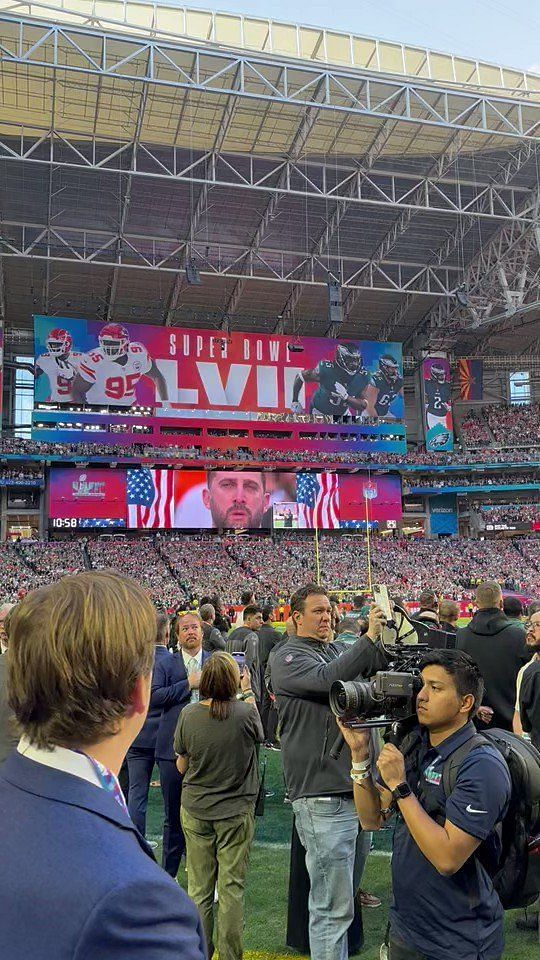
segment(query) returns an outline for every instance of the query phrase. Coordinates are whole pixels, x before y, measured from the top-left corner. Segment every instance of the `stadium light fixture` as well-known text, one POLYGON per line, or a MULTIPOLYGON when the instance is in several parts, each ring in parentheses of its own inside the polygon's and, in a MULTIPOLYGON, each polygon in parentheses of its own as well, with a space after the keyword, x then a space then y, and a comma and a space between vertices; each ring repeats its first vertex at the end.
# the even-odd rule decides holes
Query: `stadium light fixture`
POLYGON ((327 285, 328 292, 329 310, 328 319, 331 325, 343 323, 343 308, 342 287, 339 280, 333 278, 328 280, 327 285))
POLYGON ((467 291, 464 285, 456 289, 455 293, 455 297, 460 307, 466 308, 469 307, 469 299, 467 291))
POLYGON ((199 271, 194 258, 191 258, 187 261, 185 269, 186 279, 188 285, 201 285, 201 279, 199 271))
POLYGON ((304 352, 304 348, 302 345, 295 343, 288 343, 287 346, 287 350, 292 353, 299 353, 304 352))

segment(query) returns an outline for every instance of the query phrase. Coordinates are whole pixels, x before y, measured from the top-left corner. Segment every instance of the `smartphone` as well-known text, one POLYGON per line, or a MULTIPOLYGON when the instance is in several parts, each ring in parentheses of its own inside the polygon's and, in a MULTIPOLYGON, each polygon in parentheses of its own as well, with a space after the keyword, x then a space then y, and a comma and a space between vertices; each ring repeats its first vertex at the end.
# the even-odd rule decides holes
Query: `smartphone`
POLYGON ((374 601, 383 611, 388 621, 394 621, 393 612, 388 591, 387 585, 383 584, 373 585, 373 591, 374 601))
POLYGON ((232 652, 232 656, 238 665, 241 673, 245 667, 246 657, 245 652, 232 652))

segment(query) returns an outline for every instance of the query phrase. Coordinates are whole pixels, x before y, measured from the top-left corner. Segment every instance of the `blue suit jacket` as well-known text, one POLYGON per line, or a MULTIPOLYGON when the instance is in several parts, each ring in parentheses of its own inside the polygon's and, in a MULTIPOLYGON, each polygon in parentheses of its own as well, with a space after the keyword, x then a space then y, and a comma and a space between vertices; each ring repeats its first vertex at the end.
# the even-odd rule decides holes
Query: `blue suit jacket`
POLYGON ((0 907, 1 951, 6 960, 109 960, 115 957, 142 960, 205 960, 206 952, 201 924, 196 908, 179 886, 156 864, 151 851, 113 795, 71 774, 46 767, 13 751, 0 771, 0 907))
MULTIPOLYGON (((167 658, 162 658, 156 663, 152 681, 151 704, 162 709, 157 735, 155 755, 157 759, 176 760, 176 755, 173 748, 174 736, 178 719, 181 711, 190 702, 191 694, 182 653, 178 651, 167 658)), ((202 651, 202 664, 212 654, 202 651)))
MULTIPOLYGON (((163 708, 151 699, 147 717, 143 726, 139 734, 133 743, 127 755, 129 759, 131 749, 135 748, 140 749, 155 750, 159 726, 163 708)), ((156 672, 156 665, 162 661, 172 658, 172 655, 166 646, 161 645, 157 645, 155 649, 155 658, 153 672, 153 683, 156 672)))

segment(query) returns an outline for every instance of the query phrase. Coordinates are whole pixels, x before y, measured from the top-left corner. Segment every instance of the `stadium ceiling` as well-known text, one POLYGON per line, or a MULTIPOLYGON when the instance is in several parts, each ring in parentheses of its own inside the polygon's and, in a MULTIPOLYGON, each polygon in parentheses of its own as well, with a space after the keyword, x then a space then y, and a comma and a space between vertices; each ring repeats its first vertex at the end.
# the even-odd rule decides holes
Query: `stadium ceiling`
POLYGON ((0 314, 4 314, 8 346, 18 350, 30 334, 32 313, 294 334, 325 335, 329 329, 327 291, 329 277, 342 281, 344 306, 343 336, 403 340, 409 353, 428 344, 467 353, 540 355, 540 77, 484 63, 361 37, 245 17, 121 0, 63 0, 56 4, 0 0, 0 314), (202 284, 187 284, 184 266, 194 260, 202 284))

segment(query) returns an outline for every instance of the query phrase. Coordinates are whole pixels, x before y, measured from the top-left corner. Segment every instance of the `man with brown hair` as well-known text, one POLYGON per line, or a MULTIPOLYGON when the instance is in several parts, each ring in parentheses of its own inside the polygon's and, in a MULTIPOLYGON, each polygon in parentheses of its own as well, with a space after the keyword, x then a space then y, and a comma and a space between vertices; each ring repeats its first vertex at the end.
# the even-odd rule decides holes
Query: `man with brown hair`
POLYGON ((157 615, 145 592, 132 580, 110 571, 92 571, 69 577, 28 594, 11 615, 8 662, 10 704, 23 734, 17 749, 8 758, 0 773, 0 850, 0 919, 3 954, 11 960, 74 958, 78 960, 104 960, 128 956, 133 960, 205 960, 205 945, 200 920, 191 900, 155 863, 152 852, 131 821, 117 779, 124 756, 141 729, 148 710, 157 615), (32 904, 32 921, 28 923, 28 904, 32 904))
POLYGON ((440 626, 443 631, 456 634, 460 613, 460 609, 459 605, 456 601, 449 599, 442 599, 439 604, 439 612, 440 626))

